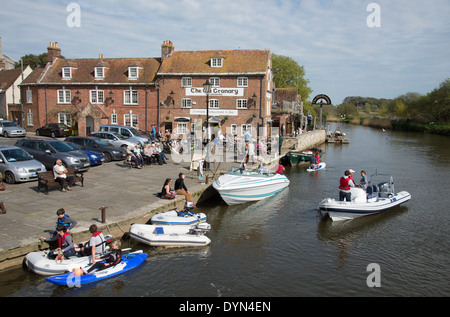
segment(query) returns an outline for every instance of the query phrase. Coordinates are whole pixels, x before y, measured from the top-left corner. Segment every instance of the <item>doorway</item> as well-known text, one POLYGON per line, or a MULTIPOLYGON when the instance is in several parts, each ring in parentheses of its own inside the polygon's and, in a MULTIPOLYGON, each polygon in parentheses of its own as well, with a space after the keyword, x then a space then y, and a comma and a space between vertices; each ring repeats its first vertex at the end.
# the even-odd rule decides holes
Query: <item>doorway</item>
POLYGON ((92 132, 95 131, 94 122, 94 118, 91 116, 86 116, 86 135, 88 135, 92 132))

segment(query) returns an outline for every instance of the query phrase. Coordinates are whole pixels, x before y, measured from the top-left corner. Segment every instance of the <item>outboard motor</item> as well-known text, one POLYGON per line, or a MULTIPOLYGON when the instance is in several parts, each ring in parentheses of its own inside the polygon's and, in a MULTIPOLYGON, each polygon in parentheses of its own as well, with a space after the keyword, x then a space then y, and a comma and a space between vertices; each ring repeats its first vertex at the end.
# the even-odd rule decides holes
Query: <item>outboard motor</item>
POLYGON ((184 207, 185 210, 190 210, 195 208, 195 206, 193 202, 191 201, 186 201, 184 207))

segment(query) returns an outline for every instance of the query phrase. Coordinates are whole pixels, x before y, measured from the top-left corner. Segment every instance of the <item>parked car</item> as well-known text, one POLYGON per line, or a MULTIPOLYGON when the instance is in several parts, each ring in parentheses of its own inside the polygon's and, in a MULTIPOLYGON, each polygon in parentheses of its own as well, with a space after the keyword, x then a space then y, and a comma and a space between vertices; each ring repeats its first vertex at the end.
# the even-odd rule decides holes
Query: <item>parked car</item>
POLYGON ((82 149, 81 147, 74 143, 70 142, 64 142, 66 143, 75 150, 79 151, 85 154, 89 157, 90 163, 91 166, 102 165, 105 160, 105 157, 103 153, 98 151, 95 151, 87 149, 82 149))
POLYGON ((146 144, 151 143, 151 138, 147 136, 142 132, 132 127, 127 126, 111 125, 101 125, 100 127, 100 131, 110 132, 114 132, 128 138, 133 139, 140 142, 142 147, 146 144))
POLYGON ((110 144, 103 140, 98 138, 90 137, 70 137, 65 139, 65 141, 74 143, 78 145, 83 149, 89 149, 102 152, 105 156, 105 162, 110 162, 114 160, 124 160, 126 157, 126 153, 123 149, 116 147, 111 146, 110 144))
POLYGON ((0 171, 4 178, 6 183, 11 184, 18 182, 24 182, 38 180, 38 172, 46 172, 46 167, 42 163, 36 160, 26 151, 16 146, 0 146, 0 171))
POLYGON ((90 137, 94 137, 99 138, 110 143, 112 145, 118 147, 122 147, 125 151, 128 146, 133 147, 137 144, 140 144, 140 142, 134 139, 128 138, 114 132, 105 132, 100 131, 98 132, 92 132, 87 135, 90 137))
POLYGON ((87 171, 90 166, 89 157, 85 154, 74 150, 64 142, 58 140, 48 139, 34 139, 24 139, 17 141, 15 145, 23 149, 33 156, 35 159, 44 164, 47 170, 52 170, 55 164, 57 159, 61 159, 65 167, 73 167, 75 171, 87 171))
POLYGON ((10 121, 1 120, 0 123, 0 135, 4 136, 5 137, 25 137, 26 135, 26 131, 24 128, 17 126, 14 122, 10 121))
POLYGON ((71 136, 72 134, 72 128, 64 124, 60 123, 50 123, 41 127, 36 130, 36 135, 41 136, 49 136, 53 138, 58 137, 71 136))

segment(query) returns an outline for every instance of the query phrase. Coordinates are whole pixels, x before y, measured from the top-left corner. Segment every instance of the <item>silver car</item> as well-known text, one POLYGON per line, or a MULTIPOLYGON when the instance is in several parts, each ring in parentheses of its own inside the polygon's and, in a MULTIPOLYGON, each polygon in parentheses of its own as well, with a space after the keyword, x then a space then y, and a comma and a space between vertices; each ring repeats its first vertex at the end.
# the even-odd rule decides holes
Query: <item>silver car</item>
POLYGON ((18 127, 14 122, 10 121, 0 121, 0 135, 1 135, 5 137, 25 137, 26 135, 26 131, 23 127, 18 127))
POLYGON ((22 182, 33 181, 38 179, 38 173, 47 171, 44 165, 33 158, 29 153, 22 149, 18 147, 14 146, 0 146, 0 171, 5 180, 6 183, 11 184, 18 182, 22 182))
POLYGON ((94 137, 99 138, 108 142, 112 145, 116 147, 121 147, 125 149, 129 146, 130 147, 134 148, 136 144, 140 144, 140 142, 136 140, 129 138, 123 136, 117 133, 113 132, 100 131, 98 132, 92 132, 87 136, 92 137, 94 137))

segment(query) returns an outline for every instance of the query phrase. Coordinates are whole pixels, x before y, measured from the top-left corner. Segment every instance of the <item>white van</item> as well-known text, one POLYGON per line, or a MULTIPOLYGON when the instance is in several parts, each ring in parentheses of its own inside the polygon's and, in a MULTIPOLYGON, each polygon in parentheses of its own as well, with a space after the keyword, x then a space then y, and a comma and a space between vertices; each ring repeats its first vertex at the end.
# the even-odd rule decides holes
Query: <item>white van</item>
POLYGON ((142 147, 146 144, 151 143, 151 139, 140 131, 139 131, 132 127, 115 125, 101 125, 100 127, 100 131, 113 132, 115 132, 125 137, 133 139, 139 141, 142 147))

